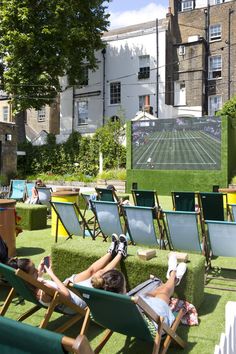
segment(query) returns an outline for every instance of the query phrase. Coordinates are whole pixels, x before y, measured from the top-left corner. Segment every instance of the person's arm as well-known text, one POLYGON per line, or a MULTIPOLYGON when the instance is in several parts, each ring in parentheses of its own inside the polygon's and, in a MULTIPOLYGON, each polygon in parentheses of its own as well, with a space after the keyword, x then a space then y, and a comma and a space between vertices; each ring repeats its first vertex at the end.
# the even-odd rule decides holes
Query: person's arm
POLYGON ((44 269, 45 268, 47 273, 55 283, 57 286, 58 287, 58 291, 63 295, 68 298, 70 298, 70 293, 66 286, 62 283, 54 273, 51 267, 48 268, 48 267, 44 265, 44 269))

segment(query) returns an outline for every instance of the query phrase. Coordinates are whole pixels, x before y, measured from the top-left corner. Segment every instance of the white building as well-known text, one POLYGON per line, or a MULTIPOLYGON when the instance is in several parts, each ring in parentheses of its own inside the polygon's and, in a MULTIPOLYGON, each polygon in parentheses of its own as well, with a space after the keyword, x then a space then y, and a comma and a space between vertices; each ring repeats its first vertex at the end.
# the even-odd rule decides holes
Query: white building
POLYGON ((161 118, 170 116, 172 107, 165 105, 166 61, 166 47, 168 20, 164 19, 161 20, 144 23, 110 31, 104 34, 103 38, 107 48, 97 53, 98 67, 96 71, 88 71, 88 79, 84 86, 78 87, 67 87, 66 79, 62 79, 62 86, 64 90, 61 96, 60 134, 57 141, 62 141, 68 138, 69 134, 73 131, 78 131, 82 134, 91 134, 99 127, 103 125, 108 119, 116 119, 116 117, 123 119, 130 120, 135 116, 138 111, 145 110, 161 118))

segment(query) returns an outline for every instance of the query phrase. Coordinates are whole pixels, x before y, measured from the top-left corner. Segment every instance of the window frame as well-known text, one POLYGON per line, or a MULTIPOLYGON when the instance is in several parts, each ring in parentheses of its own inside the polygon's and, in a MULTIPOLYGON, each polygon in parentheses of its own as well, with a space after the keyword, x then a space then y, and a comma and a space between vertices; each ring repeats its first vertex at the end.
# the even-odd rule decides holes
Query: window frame
POLYGON ((115 81, 110 83, 110 105, 117 105, 121 104, 121 82, 119 81, 115 81))
POLYGON ((208 63, 208 79, 211 80, 222 79, 222 55, 220 54, 218 55, 209 56, 208 63), (212 70, 211 66, 212 66, 211 64, 213 59, 218 58, 216 57, 220 58, 221 65, 220 68, 217 68, 216 66, 215 70, 212 70), (220 72, 220 76, 217 76, 216 72, 220 72))
POLYGON ((222 28, 221 24, 212 24, 214 25, 210 25, 209 30, 209 34, 210 40, 211 42, 218 41, 222 39, 222 28), (211 30, 215 27, 216 27, 219 26, 220 28, 220 35, 212 35, 211 30))
POLYGON ((214 116, 216 112, 222 108, 222 95, 212 95, 208 97, 208 115, 213 116, 214 116), (220 103, 218 109, 214 111, 213 115, 212 112, 212 111, 210 107, 211 105, 211 101, 213 98, 217 98, 215 97, 220 98, 220 103))
POLYGON ((144 54, 146 55, 141 55, 138 57, 139 61, 139 66, 138 79, 146 79, 150 78, 150 55, 148 54, 144 54), (143 60, 143 64, 142 62, 143 60))
POLYGON ((42 106, 40 110, 37 110, 37 122, 42 123, 40 122, 45 122, 46 118, 46 107, 44 106, 42 106))
POLYGON ((76 101, 76 109, 77 121, 77 125, 78 127, 83 126, 89 125, 88 124, 88 99, 83 98, 85 99, 80 99, 76 101), (86 109, 85 113, 80 112, 80 109, 86 109), (85 107, 79 107, 80 105, 82 106, 83 104, 87 106, 85 107), (85 114, 86 112, 87 114, 85 114), (81 115, 82 113, 82 117, 81 115))
POLYGON ((3 120, 4 122, 8 122, 9 118, 9 106, 3 106, 2 109, 2 114, 3 120), (7 113, 3 111, 6 109, 7 109, 7 113), (5 118, 6 116, 6 120, 5 118))
POLYGON ((181 10, 182 12, 189 11, 193 10, 194 8, 194 0, 182 0, 181 3, 181 10), (188 3, 192 5, 190 6, 185 7, 184 4, 188 4, 188 3))
POLYGON ((177 80, 175 81, 174 82, 174 106, 177 107, 185 106, 187 105, 186 88, 186 84, 185 80, 177 80), (184 83, 185 94, 184 98, 184 102, 181 101, 180 91, 181 89, 181 85, 183 85, 184 83), (178 91, 179 93, 179 99, 177 103, 177 93, 178 91), (179 88, 179 89, 177 92, 177 85, 179 88))

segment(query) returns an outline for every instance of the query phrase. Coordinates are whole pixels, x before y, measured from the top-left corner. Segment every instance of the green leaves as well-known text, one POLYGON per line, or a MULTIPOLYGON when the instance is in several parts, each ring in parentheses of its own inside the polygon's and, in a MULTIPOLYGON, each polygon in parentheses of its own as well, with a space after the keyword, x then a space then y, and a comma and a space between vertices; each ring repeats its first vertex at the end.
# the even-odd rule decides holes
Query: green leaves
POLYGON ((13 105, 16 111, 32 108, 38 109, 43 105, 52 103, 60 90, 59 77, 67 73, 71 84, 74 84, 83 74, 83 65, 85 58, 91 69, 96 68, 96 61, 94 55, 94 51, 102 48, 101 33, 109 26, 108 17, 105 13, 104 0, 92 0, 88 1, 70 0, 2 0, 0 8, 0 54, 4 66, 4 70, 0 78, 4 85, 4 89, 7 93, 12 95, 13 105))

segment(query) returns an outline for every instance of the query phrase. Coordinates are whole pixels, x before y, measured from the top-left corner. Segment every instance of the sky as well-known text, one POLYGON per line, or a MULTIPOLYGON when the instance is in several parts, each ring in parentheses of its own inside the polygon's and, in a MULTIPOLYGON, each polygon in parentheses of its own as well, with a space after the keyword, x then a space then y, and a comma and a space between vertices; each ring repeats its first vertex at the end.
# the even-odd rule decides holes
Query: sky
POLYGON ((131 25, 135 24, 154 20, 157 18, 164 18, 166 14, 168 6, 168 0, 113 0, 108 6, 108 12, 111 14, 110 19, 111 24, 109 28, 117 28, 131 25))

